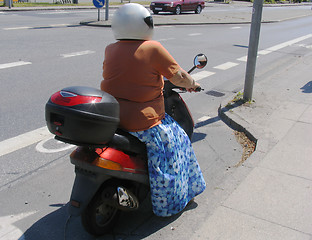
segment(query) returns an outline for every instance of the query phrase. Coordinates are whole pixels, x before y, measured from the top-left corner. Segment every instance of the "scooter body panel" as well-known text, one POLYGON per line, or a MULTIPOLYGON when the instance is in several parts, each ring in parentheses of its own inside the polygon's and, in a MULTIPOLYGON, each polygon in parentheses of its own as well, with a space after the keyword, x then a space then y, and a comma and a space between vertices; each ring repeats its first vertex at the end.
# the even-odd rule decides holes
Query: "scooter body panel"
POLYGON ((149 184, 148 175, 147 165, 147 161, 145 156, 137 155, 129 155, 121 151, 111 148, 104 148, 102 149, 98 148, 94 149, 85 147, 78 147, 71 153, 70 157, 71 163, 75 165, 77 169, 82 169, 88 172, 95 174, 105 175, 111 178, 115 178, 132 180, 140 183, 148 185, 149 184))
POLYGON ((93 197, 102 185, 105 182, 111 178, 107 175, 93 174, 90 172, 85 171, 76 167, 75 170, 76 177, 74 182, 70 199, 70 203, 68 211, 69 211, 70 215, 77 216, 81 215, 81 214, 87 206, 93 197))
POLYGON ((98 190, 108 181, 112 179, 112 182, 118 182, 126 180, 149 186, 149 182, 147 170, 146 160, 143 156, 137 155, 132 156, 112 148, 104 148, 102 149, 98 148, 94 149, 86 147, 79 147, 73 151, 70 156, 71 163, 75 165, 75 173, 76 175, 70 199, 69 213, 75 216, 81 215, 82 213, 98 190), (117 165, 107 165, 107 161, 108 163, 119 164, 117 165), (122 169, 118 169, 117 166, 122 166, 122 169))

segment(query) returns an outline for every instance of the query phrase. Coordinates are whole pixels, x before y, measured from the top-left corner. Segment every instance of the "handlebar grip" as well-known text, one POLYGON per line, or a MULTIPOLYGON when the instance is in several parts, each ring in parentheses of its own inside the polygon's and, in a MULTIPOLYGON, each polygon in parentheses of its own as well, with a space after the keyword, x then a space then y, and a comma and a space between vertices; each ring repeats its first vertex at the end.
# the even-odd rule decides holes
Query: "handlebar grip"
MULTIPOLYGON (((198 92, 203 91, 205 90, 199 86, 200 87, 198 87, 195 89, 193 89, 194 92, 198 92)), ((187 89, 182 87, 178 88, 183 92, 187 92, 187 89)))
POLYGON ((193 91, 198 92, 199 92, 205 89, 202 89, 200 86, 198 87, 193 91))

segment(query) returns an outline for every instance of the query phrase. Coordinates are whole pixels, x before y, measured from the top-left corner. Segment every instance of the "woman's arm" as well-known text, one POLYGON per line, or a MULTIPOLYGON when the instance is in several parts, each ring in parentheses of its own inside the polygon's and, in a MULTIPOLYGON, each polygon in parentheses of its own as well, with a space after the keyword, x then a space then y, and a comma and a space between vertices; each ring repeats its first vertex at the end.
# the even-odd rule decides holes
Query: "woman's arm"
POLYGON ((201 86, 196 82, 195 81, 186 71, 181 68, 180 68, 176 74, 171 78, 168 80, 172 83, 177 86, 185 88, 189 91, 192 91, 201 86))

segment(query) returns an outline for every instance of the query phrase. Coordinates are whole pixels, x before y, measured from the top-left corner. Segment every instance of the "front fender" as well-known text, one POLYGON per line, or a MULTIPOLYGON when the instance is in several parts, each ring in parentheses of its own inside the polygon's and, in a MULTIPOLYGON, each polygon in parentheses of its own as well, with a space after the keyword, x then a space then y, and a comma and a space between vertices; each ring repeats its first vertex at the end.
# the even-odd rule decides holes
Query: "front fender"
POLYGON ((165 105, 165 109, 166 113, 170 115, 184 130, 186 132, 190 139, 192 139, 192 136, 194 128, 194 122, 191 115, 189 110, 188 110, 187 106, 181 97, 177 92, 173 91, 171 91, 169 95, 168 92, 164 99, 165 105))

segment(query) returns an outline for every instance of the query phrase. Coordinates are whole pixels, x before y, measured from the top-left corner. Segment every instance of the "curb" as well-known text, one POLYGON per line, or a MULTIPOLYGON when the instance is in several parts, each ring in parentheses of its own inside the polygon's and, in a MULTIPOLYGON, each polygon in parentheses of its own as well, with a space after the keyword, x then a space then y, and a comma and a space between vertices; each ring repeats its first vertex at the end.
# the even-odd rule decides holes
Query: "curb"
POLYGON ((230 105, 230 107, 222 107, 221 103, 218 109, 218 115, 223 122, 235 131, 242 132, 247 136, 249 140, 255 143, 255 150, 256 152, 258 139, 248 130, 236 121, 231 117, 228 116, 227 112, 228 112, 232 109, 239 107, 245 103, 244 100, 240 100, 235 103, 230 105))

